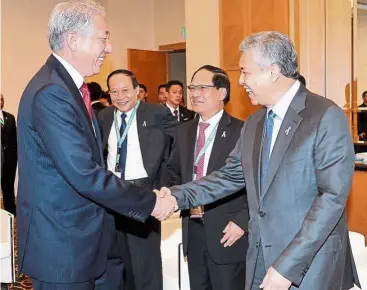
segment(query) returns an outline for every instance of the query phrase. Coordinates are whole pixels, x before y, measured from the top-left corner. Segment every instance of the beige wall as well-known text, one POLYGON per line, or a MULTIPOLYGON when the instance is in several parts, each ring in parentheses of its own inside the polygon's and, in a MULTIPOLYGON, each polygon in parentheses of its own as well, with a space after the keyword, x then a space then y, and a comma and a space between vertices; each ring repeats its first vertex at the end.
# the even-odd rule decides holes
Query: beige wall
POLYGON ((362 93, 367 90, 367 11, 363 11, 363 14, 361 13, 358 14, 358 30, 356 63, 357 67, 357 78, 358 82, 357 91, 357 96, 358 104, 362 103, 362 93))
POLYGON ((182 37, 182 27, 185 26, 185 0, 154 0, 154 25, 155 43, 157 48, 160 45, 182 42, 185 40, 182 37))
POLYGON ((347 0, 309 0, 307 1, 300 1, 300 68, 307 81, 307 85, 310 90, 332 100, 342 108, 346 103, 346 90, 351 81, 352 76, 351 41, 351 3, 347 0))
MULTIPOLYGON (((219 0, 185 0, 185 19, 187 32, 186 47, 186 57, 187 81, 189 82, 194 71, 198 69, 201 65, 210 64, 216 66, 220 66, 220 56, 219 49, 220 45, 219 34, 219 0), (202 18, 204 14, 206 18, 202 18)), ((188 107, 192 106, 188 101, 188 107)))

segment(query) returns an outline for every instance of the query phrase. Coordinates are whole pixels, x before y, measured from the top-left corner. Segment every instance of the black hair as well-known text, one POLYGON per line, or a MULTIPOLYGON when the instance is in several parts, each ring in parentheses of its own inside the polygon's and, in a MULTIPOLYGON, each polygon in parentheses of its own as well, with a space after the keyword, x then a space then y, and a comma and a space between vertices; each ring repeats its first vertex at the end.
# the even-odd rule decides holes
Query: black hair
POLYGON ((134 89, 138 87, 138 82, 135 76, 131 71, 123 69, 119 69, 110 73, 107 78, 107 85, 108 89, 110 89, 109 82, 110 78, 115 75, 118 74, 122 74, 129 77, 130 78, 134 89))
POLYGON ((171 86, 176 85, 182 86, 181 87, 183 91, 183 83, 181 81, 177 80, 169 80, 171 81, 167 82, 166 87, 166 91, 169 92, 169 91, 171 87, 171 86))
POLYGON ((214 87, 218 89, 223 88, 227 89, 226 90, 226 95, 224 99, 223 100, 224 104, 228 103, 230 99, 230 81, 228 75, 225 71, 220 68, 210 65, 205 65, 201 67, 196 71, 195 71, 191 79, 191 82, 195 76, 198 72, 202 70, 206 70, 213 73, 212 84, 213 82, 214 87))
POLYGON ((367 91, 364 91, 362 94, 362 98, 365 98, 367 95, 367 91))
POLYGON ((306 81, 304 77, 305 76, 299 75, 297 79, 299 79, 297 80, 301 82, 299 83, 302 83, 306 88, 306 81))
POLYGON ((94 82, 89 82, 91 83, 87 83, 88 88, 90 92, 91 100, 92 101, 97 101, 101 97, 103 92, 101 87, 98 83, 94 82))
POLYGON ((158 87, 157 93, 159 93, 159 92, 161 88, 165 88, 166 89, 167 88, 167 84, 160 84, 158 87))
POLYGON ((143 84, 139 84, 139 87, 143 89, 145 92, 145 93, 149 92, 147 90, 147 87, 143 84))

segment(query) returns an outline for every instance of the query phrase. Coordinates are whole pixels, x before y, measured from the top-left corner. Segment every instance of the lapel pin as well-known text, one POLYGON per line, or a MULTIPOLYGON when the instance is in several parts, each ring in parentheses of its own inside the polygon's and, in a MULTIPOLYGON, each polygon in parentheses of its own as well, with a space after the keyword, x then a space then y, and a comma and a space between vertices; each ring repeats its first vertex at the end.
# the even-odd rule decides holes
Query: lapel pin
POLYGON ((222 136, 222 138, 226 138, 226 131, 223 131, 221 138, 222 136))
POLYGON ((291 129, 291 127, 288 127, 286 131, 285 132, 285 133, 288 137, 288 135, 291 129))
POLYGON ((146 127, 146 121, 143 121, 143 126, 146 127))

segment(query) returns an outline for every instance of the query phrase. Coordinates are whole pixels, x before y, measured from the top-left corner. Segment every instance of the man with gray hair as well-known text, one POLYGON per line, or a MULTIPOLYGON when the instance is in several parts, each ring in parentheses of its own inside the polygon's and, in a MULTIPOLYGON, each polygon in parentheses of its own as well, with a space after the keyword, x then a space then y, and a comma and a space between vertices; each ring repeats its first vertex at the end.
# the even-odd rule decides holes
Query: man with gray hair
POLYGON ((49 44, 53 52, 43 67, 35 75, 27 86, 21 98, 18 114, 19 176, 17 222, 19 270, 32 278, 33 288, 37 290, 62 289, 72 290, 97 289, 120 289, 120 284, 123 264, 118 253, 114 253, 115 227, 113 217, 107 212, 106 208, 139 221, 144 221, 152 214, 158 217, 168 214, 162 208, 163 203, 173 203, 169 199, 161 200, 151 191, 136 186, 119 178, 105 169, 102 152, 101 137, 97 121, 91 109, 90 93, 83 79, 98 73, 105 58, 111 51, 108 30, 103 7, 92 1, 81 0, 58 3, 51 14, 48 29, 49 44))
POLYGON ((349 241, 345 208, 354 170, 354 151, 347 120, 342 110, 331 101, 307 90, 297 79, 298 75, 297 57, 293 45, 288 37, 278 32, 260 32, 245 39, 240 46, 242 53, 239 63, 241 69, 240 82, 254 105, 263 105, 262 109, 248 117, 242 129, 241 135, 235 148, 231 153, 224 167, 200 180, 169 189, 161 188, 161 196, 172 194, 177 200, 176 208, 185 209, 210 203, 233 193, 246 186, 250 213, 249 230, 249 245, 246 262, 246 289, 284 290, 288 289, 323 290, 345 290, 353 287, 353 282, 359 285, 349 241))

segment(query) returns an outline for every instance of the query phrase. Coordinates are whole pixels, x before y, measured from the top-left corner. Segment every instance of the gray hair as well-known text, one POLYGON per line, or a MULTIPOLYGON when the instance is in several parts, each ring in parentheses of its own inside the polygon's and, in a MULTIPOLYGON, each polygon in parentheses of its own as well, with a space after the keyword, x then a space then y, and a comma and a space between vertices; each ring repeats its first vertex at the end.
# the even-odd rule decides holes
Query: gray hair
POLYGON ((285 35, 279 32, 271 31, 266 31, 253 34, 242 41, 240 45, 240 50, 244 52, 249 49, 254 48, 255 50, 257 60, 256 61, 262 69, 273 64, 277 65, 280 69, 281 74, 286 77, 295 79, 299 76, 297 55, 293 44, 291 40, 285 35))
POLYGON ((61 50, 64 46, 65 34, 68 32, 79 32, 85 35, 91 35, 93 32, 93 21, 92 23, 93 16, 98 15, 105 17, 105 9, 99 4, 91 0, 69 0, 69 1, 58 3, 55 7, 51 14, 48 25, 48 40, 51 50, 56 52, 61 50))

